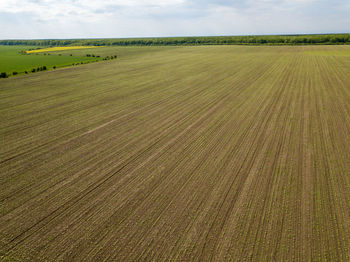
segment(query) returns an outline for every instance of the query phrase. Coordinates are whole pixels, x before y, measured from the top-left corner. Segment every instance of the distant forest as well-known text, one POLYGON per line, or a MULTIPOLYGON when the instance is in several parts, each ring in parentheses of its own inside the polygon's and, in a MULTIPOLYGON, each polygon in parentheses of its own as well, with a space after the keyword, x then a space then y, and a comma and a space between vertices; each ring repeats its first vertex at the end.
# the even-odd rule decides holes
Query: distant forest
POLYGON ((43 46, 59 46, 74 45, 111 46, 154 45, 300 45, 323 44, 350 44, 350 34, 322 34, 320 35, 285 35, 235 36, 222 36, 200 37, 190 37, 146 38, 130 38, 108 39, 85 39, 49 40, 51 39, 43 40, 0 40, 0 45, 20 45, 43 46))

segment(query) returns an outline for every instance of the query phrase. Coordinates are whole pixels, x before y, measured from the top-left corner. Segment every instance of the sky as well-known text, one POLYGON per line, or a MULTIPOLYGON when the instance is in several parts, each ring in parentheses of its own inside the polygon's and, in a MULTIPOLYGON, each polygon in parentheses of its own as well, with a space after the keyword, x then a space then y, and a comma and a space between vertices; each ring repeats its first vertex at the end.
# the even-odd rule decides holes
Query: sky
POLYGON ((57 0, 0 0, 0 39, 50 39, 73 38, 108 38, 141 37, 192 36, 288 34, 331 33, 350 33, 350 0, 57 0))

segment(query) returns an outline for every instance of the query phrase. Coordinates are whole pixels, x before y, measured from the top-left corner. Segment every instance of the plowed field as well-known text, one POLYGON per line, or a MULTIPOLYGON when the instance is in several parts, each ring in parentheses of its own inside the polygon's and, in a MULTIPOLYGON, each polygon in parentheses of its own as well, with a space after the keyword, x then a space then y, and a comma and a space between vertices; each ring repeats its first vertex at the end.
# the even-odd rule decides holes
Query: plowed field
POLYGON ((350 55, 350 46, 265 47, 241 46, 200 46, 167 48, 115 60, 0 80, 0 260, 20 261, 350 261, 350 55))

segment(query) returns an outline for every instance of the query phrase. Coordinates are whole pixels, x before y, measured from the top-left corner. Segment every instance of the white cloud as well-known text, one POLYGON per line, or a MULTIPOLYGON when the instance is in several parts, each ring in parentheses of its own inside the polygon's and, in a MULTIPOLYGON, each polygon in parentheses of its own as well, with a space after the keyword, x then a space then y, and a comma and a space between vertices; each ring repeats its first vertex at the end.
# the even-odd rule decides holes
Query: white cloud
POLYGON ((195 0, 61 0, 0 0, 0 23, 2 27, 0 38, 60 38, 105 37, 167 36, 184 35, 215 35, 301 33, 350 32, 350 7, 347 0, 195 0))
POLYGON ((128 0, 126 1, 120 0, 62 0, 58 1, 54 0, 0 0, 0 10, 3 12, 11 12, 15 13, 20 12, 32 12, 44 15, 47 10, 51 13, 63 13, 66 11, 78 11, 92 13, 96 10, 104 8, 111 6, 130 7, 131 8, 135 7, 139 8, 144 7, 167 7, 184 3, 186 0, 169 0, 165 1, 159 0, 128 0))

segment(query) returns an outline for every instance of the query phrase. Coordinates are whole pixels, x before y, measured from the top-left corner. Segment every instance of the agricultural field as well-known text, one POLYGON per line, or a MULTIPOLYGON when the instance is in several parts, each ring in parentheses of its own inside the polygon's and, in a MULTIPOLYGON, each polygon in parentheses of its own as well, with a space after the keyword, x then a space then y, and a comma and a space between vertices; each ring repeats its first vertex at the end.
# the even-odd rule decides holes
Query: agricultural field
POLYGON ((350 46, 170 46, 166 47, 109 47, 108 53, 123 54, 122 58, 0 80, 0 260, 9 261, 350 261, 350 55, 350 46))
POLYGON ((0 46, 0 73, 4 72, 9 76, 13 76, 13 72, 17 72, 17 74, 22 74, 26 71, 30 74, 32 69, 37 69, 38 67, 45 66, 48 70, 75 65, 102 61, 116 58, 121 59, 128 58, 130 56, 138 55, 144 52, 150 53, 161 50, 165 50, 170 47, 148 47, 147 50, 142 47, 106 47, 84 46, 71 46, 57 47, 39 48, 35 46, 0 46), (25 55, 26 52, 29 55, 25 55))
POLYGON ((59 51, 76 50, 83 49, 87 49, 98 48, 95 46, 66 46, 62 47, 54 47, 42 48, 31 50, 26 51, 27 54, 37 53, 50 52, 59 51))
POLYGON ((59 55, 59 52, 54 52, 50 51, 48 55, 48 49, 43 49, 28 51, 30 52, 37 52, 25 55, 26 50, 35 49, 39 47, 21 46, 0 46, 0 73, 4 72, 11 76, 15 72, 22 75, 26 70, 29 74, 31 70, 42 66, 46 66, 48 70, 53 69, 54 65, 57 68, 71 66, 72 64, 92 62, 97 60, 101 60, 100 58, 92 57, 86 57, 86 54, 91 52, 91 48, 89 49, 84 49, 84 55, 77 54, 73 53, 78 50, 70 50, 70 52, 64 55, 59 55), (42 50, 47 51, 41 54, 42 50))

